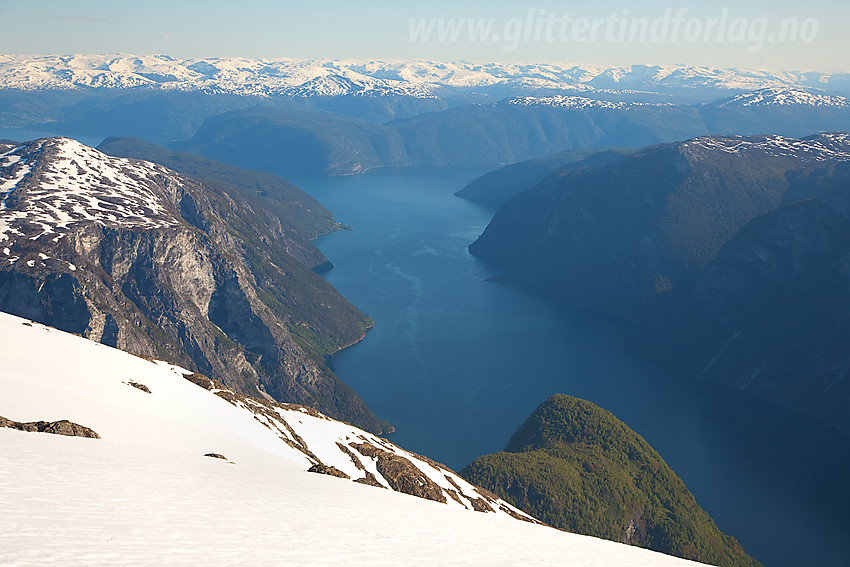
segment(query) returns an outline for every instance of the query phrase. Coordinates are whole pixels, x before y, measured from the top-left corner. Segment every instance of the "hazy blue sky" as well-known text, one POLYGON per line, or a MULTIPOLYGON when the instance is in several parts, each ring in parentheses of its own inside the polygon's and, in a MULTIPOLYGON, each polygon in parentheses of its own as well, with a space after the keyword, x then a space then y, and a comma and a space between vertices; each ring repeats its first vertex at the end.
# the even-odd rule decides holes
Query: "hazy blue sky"
POLYGON ((0 53, 164 53, 179 57, 229 56, 262 57, 401 58, 490 61, 563 61, 600 64, 677 63, 796 70, 850 71, 848 28, 850 5, 846 0, 687 2, 626 2, 622 0, 509 2, 432 0, 416 2, 315 0, 302 2, 190 0, 154 0, 129 2, 96 0, 0 0, 0 53), (470 23, 477 27, 477 34, 470 38, 470 23), (411 38, 411 21, 420 34, 411 38))

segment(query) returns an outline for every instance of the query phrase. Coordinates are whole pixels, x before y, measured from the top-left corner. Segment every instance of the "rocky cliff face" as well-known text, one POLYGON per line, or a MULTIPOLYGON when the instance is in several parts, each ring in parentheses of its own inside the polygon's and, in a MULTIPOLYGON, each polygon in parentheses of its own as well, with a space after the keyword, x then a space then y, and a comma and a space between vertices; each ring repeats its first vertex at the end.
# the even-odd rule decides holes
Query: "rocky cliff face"
POLYGON ((111 156, 150 161, 166 167, 178 173, 217 187, 238 201, 245 201, 274 214, 273 222, 289 255, 316 271, 330 266, 328 259, 308 240, 338 229, 342 226, 333 219, 333 213, 298 187, 277 176, 267 173, 244 169, 189 153, 177 152, 138 138, 106 138, 96 149, 111 156))
POLYGON ((321 279, 287 253, 285 235, 279 221, 261 206, 232 196, 222 187, 197 182, 151 163, 110 157, 69 139, 55 138, 34 141, 0 154, 0 309, 141 355, 168 360, 207 374, 242 392, 310 406, 373 431, 381 431, 377 421, 355 393, 335 377, 323 359, 333 352, 360 339, 371 322, 321 279))

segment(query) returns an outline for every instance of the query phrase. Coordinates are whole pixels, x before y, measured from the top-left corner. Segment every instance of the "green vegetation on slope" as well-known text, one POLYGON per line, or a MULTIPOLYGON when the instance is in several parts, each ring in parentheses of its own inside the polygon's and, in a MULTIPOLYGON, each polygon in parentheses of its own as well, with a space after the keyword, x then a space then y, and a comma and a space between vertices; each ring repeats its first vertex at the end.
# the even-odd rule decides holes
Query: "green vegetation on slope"
POLYGON ((721 532, 709 515, 699 506, 684 484, 649 444, 612 414, 589 402, 564 395, 555 395, 538 407, 512 437, 504 452, 477 458, 461 472, 468 481, 492 491, 512 504, 556 528, 631 544, 697 561, 723 566, 758 565, 735 539, 721 532))
POLYGON ((273 174, 240 168, 229 164, 189 153, 173 151, 153 143, 135 138, 106 138, 98 147, 99 150, 112 156, 147 160, 164 166, 177 172, 216 186, 227 193, 239 196, 250 203, 256 202, 279 217, 283 224, 286 235, 289 239, 298 241, 299 246, 311 249, 301 253, 308 257, 304 264, 320 264, 326 261, 323 256, 305 241, 338 229, 340 225, 333 219, 333 214, 312 197, 296 186, 273 174))

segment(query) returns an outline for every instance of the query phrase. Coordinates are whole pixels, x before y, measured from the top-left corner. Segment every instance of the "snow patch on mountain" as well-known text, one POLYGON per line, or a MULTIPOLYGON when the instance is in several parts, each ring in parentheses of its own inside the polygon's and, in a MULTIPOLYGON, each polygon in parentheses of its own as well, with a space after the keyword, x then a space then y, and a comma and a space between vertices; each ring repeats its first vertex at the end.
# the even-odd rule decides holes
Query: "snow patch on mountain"
POLYGON ((564 63, 498 63, 444 62, 424 60, 390 60, 270 59, 223 58, 179 59, 163 55, 10 55, 0 56, 0 89, 81 89, 90 88, 195 91, 253 96, 288 96, 399 95, 415 97, 434 97, 446 91, 465 91, 498 87, 518 90, 556 90, 560 91, 693 89, 697 88, 751 90, 773 87, 828 86, 831 80, 846 81, 847 75, 796 72, 773 73, 767 71, 672 65, 637 65, 613 67, 564 63))
POLYGON ((391 461, 395 468, 407 475, 413 473, 419 486, 413 488, 416 495, 466 509, 487 512, 505 513, 515 518, 535 522, 535 520, 501 500, 476 488, 448 468, 427 458, 407 451, 386 440, 349 425, 333 420, 314 410, 293 404, 283 404, 244 396, 226 388, 205 377, 190 377, 198 384, 236 407, 254 415, 255 419, 273 431, 285 443, 301 452, 307 461, 307 465, 325 470, 330 466, 335 474, 341 473, 356 482, 398 490, 400 485, 397 479, 389 475, 386 465, 391 461))
POLYGON ((621 110, 629 106, 625 103, 591 99, 584 97, 561 95, 555 95, 546 97, 533 97, 529 96, 521 97, 512 97, 503 101, 503 104, 517 106, 544 106, 560 108, 579 109, 602 109, 621 110))
POLYGON ((46 138, 27 143, 0 154, 0 241, 21 237, 36 240, 46 235, 60 239, 74 224, 92 222, 100 225, 147 230, 179 226, 182 221, 171 212, 161 186, 179 187, 182 183, 179 177, 168 169, 151 163, 111 157, 69 138, 46 138))
POLYGON ((683 142, 680 147, 685 155, 698 157, 705 152, 718 151, 733 154, 745 154, 754 152, 798 159, 808 164, 836 161, 850 161, 850 133, 835 132, 814 135, 799 139, 773 135, 751 137, 733 136, 703 136, 683 142))
POLYGON ((801 89, 773 87, 740 94, 716 104, 716 106, 721 108, 779 106, 798 106, 803 105, 815 107, 825 107, 846 108, 850 105, 845 97, 824 94, 801 89))
POLYGON ((625 102, 603 100, 577 96, 561 95, 551 95, 553 96, 538 97, 530 96, 512 97, 502 101, 502 104, 518 106, 546 106, 556 108, 587 110, 597 109, 618 110, 624 110, 635 107, 654 106, 664 106, 664 104, 651 103, 625 102))
MULTIPOLYGON (((235 564, 414 565, 523 565, 527 564, 657 566, 697 564, 645 550, 515 520, 504 513, 483 514, 379 488, 306 472, 312 459, 261 418, 266 412, 242 398, 236 403, 195 383, 204 380, 178 367, 144 359, 6 314, 0 314, 0 344, 4 345, 0 379, 0 416, 19 422, 68 420, 95 430, 100 440, 0 429, 0 564, 153 565, 235 564)), ((404 451, 387 442, 303 408, 279 406, 275 411, 296 434, 314 455, 331 461, 331 445, 347 437, 364 438, 394 452, 404 451)))

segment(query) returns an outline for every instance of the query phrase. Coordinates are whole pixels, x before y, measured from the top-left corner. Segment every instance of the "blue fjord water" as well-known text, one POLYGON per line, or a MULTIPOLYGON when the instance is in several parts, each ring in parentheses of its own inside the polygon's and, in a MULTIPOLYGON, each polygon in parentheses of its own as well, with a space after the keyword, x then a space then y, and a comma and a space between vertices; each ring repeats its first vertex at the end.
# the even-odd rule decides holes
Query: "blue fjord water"
POLYGON ((398 428, 391 440, 459 469, 479 455, 500 450, 517 427, 539 403, 556 392, 585 398, 611 411, 649 441, 680 476, 722 529, 740 539, 746 550, 769 567, 808 565, 850 565, 850 487, 850 440, 797 413, 716 384, 686 379, 620 352, 619 345, 628 330, 618 322, 597 314, 560 309, 535 296, 487 281, 495 273, 467 252, 467 246, 484 230, 493 212, 452 195, 484 170, 480 168, 407 168, 381 170, 351 177, 289 177, 331 209, 339 221, 354 228, 319 238, 316 243, 336 267, 324 277, 377 323, 362 342, 333 357, 336 373, 359 393, 375 413, 398 428))
MULTIPOLYGON (((454 197, 453 193, 486 171, 480 168, 402 168, 346 177, 288 177, 334 211, 338 220, 355 228, 326 235, 315 242, 336 266, 324 277, 377 323, 363 341, 333 357, 337 374, 358 391, 376 415, 396 425, 392 441, 459 469, 479 455, 500 450, 517 427, 540 402, 557 392, 587 399, 613 412, 659 451, 722 529, 740 540, 748 552, 769 567, 850 567, 850 439, 794 412, 719 385, 686 379, 621 353, 619 346, 628 329, 615 321, 596 314, 559 309, 534 296, 486 281, 495 273, 469 254, 466 248, 484 229, 494 212, 454 197)), ((19 129, 0 129, 0 137, 22 141, 56 134, 19 129)), ((76 137, 85 144, 98 145, 100 137, 76 137)))

